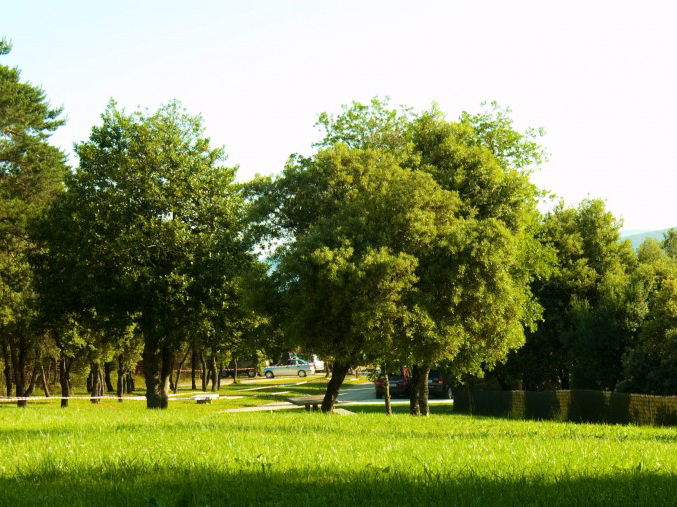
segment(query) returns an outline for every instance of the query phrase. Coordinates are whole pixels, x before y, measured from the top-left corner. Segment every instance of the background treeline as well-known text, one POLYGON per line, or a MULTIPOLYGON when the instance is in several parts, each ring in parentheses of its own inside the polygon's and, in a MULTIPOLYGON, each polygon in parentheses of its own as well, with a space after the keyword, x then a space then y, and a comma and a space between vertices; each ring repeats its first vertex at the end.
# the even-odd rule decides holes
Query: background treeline
MULTIPOLYGON (((546 155, 537 141, 543 131, 515 131, 508 111, 492 103, 476 116, 465 113, 452 122, 435 106, 424 112, 389 108, 387 99, 346 106, 339 115, 320 114, 317 125, 324 132, 312 156, 292 155, 280 175, 237 184, 235 167, 227 167, 224 149, 211 147, 199 116, 191 116, 175 101, 152 111, 127 112, 111 101, 87 140, 74 145, 79 167, 69 168, 63 153, 49 144, 49 136, 63 123, 61 110, 50 107, 42 90, 20 80, 19 70, 0 65, 0 340, 5 394, 27 397, 57 371, 65 407, 75 372, 89 378, 88 389, 95 396, 112 387, 111 373, 119 380, 115 390, 120 397, 132 386, 129 372, 142 362, 148 408, 166 408, 179 369, 202 370, 202 388, 218 388, 218 369, 232 358, 275 358, 290 350, 312 351, 333 362, 333 372, 322 408, 330 412, 347 371, 356 364, 376 364, 387 372, 403 364, 414 365, 411 413, 427 414, 428 371, 441 364, 458 380, 476 382, 485 374, 506 388, 584 387, 658 393, 674 392, 671 373, 675 310, 675 238, 671 232, 662 244, 648 240, 637 253, 618 239, 619 224, 597 199, 585 201, 577 209, 560 205, 543 217, 537 206, 545 195, 529 179, 546 155)), ((7 53, 11 46, 3 40, 0 53, 7 53)))

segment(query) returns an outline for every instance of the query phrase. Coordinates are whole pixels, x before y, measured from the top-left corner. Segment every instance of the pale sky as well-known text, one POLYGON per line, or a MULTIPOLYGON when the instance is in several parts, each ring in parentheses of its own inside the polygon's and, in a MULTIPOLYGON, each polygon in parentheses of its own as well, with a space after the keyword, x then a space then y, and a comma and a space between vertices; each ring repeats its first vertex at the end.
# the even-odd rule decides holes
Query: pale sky
POLYGON ((480 102, 494 100, 512 109, 518 127, 544 126, 548 133, 543 141, 552 158, 533 178, 539 184, 574 204, 587 196, 605 198, 610 211, 624 219, 625 229, 657 229, 677 226, 677 164, 671 153, 677 137, 677 57, 676 8, 672 2, 443 1, 436 2, 308 0, 234 1, 68 1, 0 0, 0 34, 12 40, 15 49, 0 62, 22 68, 22 78, 43 87, 53 105, 63 105, 69 123, 54 135, 53 142, 71 154, 72 143, 86 139, 111 97, 130 110, 138 106, 152 108, 177 97, 190 112, 203 114, 207 132, 215 145, 225 145, 231 164, 240 164, 239 180, 279 172, 291 152, 312 153, 310 144, 321 135, 313 126, 320 111, 339 112, 341 104, 389 95, 393 104, 407 104, 421 111, 435 101, 454 119, 464 110, 478 113, 480 102))

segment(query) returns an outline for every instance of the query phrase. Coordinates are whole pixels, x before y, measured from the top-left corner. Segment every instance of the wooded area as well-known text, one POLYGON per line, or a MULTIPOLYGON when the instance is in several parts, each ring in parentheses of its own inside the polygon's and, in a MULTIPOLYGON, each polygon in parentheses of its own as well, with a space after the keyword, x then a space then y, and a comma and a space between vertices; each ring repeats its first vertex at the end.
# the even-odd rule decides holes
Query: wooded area
MULTIPOLYGON (((593 389, 677 395, 677 232, 671 230, 662 241, 648 240, 636 251, 618 238, 621 225, 598 199, 587 199, 574 208, 561 203, 543 215, 537 205, 547 196, 529 177, 546 159, 541 130, 516 131, 508 110, 490 103, 478 114, 463 113, 453 122, 435 105, 425 111, 391 108, 387 99, 348 105, 337 115, 320 113, 317 124, 324 132, 311 156, 291 155, 281 174, 239 184, 222 148, 211 147, 200 117, 191 115, 175 100, 154 111, 127 112, 111 100, 88 139, 76 144, 77 167, 68 167, 64 154, 50 143, 50 137, 64 121, 61 109, 51 107, 43 90, 21 80, 19 69, 0 66, 0 338, 5 395, 26 398, 42 386, 47 394, 46 370, 58 376, 65 408, 75 370, 91 378, 91 395, 114 389, 120 397, 132 386, 129 373, 142 360, 148 408, 167 408, 174 372, 188 365, 202 372, 202 389, 219 387, 219 367, 234 358, 270 358, 294 350, 316 353, 334 366, 321 409, 330 411, 350 366, 381 365, 384 373, 399 365, 416 365, 410 412, 427 416, 428 371, 441 366, 461 383, 496 385, 504 389, 593 389), (109 380, 113 369, 119 379, 116 387, 109 380)), ((12 48, 3 38, 0 55, 12 48)))

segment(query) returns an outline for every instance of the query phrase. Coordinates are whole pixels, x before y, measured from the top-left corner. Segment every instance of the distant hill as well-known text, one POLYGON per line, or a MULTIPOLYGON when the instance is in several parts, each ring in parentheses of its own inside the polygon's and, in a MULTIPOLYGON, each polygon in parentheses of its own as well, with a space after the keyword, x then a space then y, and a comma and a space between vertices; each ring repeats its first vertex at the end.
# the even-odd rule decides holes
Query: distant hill
POLYGON ((663 239, 665 233, 671 229, 669 228, 665 229, 652 231, 643 231, 639 232, 636 230, 630 230, 621 232, 620 236, 621 240, 630 240, 632 244, 633 248, 637 249, 648 237, 653 238, 659 241, 663 239))

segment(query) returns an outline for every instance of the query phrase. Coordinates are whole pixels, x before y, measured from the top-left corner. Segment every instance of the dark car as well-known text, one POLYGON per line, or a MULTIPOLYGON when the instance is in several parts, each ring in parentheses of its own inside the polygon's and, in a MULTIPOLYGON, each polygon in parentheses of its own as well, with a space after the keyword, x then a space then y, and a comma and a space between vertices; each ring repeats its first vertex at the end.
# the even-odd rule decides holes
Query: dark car
POLYGON ((236 364, 237 366, 237 375, 245 374, 251 378, 256 377, 258 373, 258 370, 256 362, 252 360, 240 360, 236 363, 235 361, 231 361, 226 368, 221 371, 221 377, 223 378, 234 377, 236 370, 236 364))
MULTIPOLYGON (((408 369, 406 367, 397 372, 388 373, 389 387, 391 397, 408 397, 409 395, 410 378, 408 369)), ((375 382, 375 392, 376 398, 380 399, 383 398, 385 390, 384 387, 384 377, 379 377, 375 382)))
POLYGON ((447 383, 441 370, 431 370, 428 377, 428 384, 429 396, 433 396, 438 398, 449 399, 453 399, 452 389, 451 385, 447 383))
MULTIPOLYGON (((411 379, 409 369, 405 367, 398 372, 389 373, 388 376, 391 397, 410 397, 411 379)), ((428 376, 428 384, 429 396, 446 399, 452 399, 452 391, 451 386, 447 383, 441 370, 431 370, 428 376)), ((375 394, 378 399, 383 398, 385 392, 383 378, 378 378, 375 382, 375 394)))

